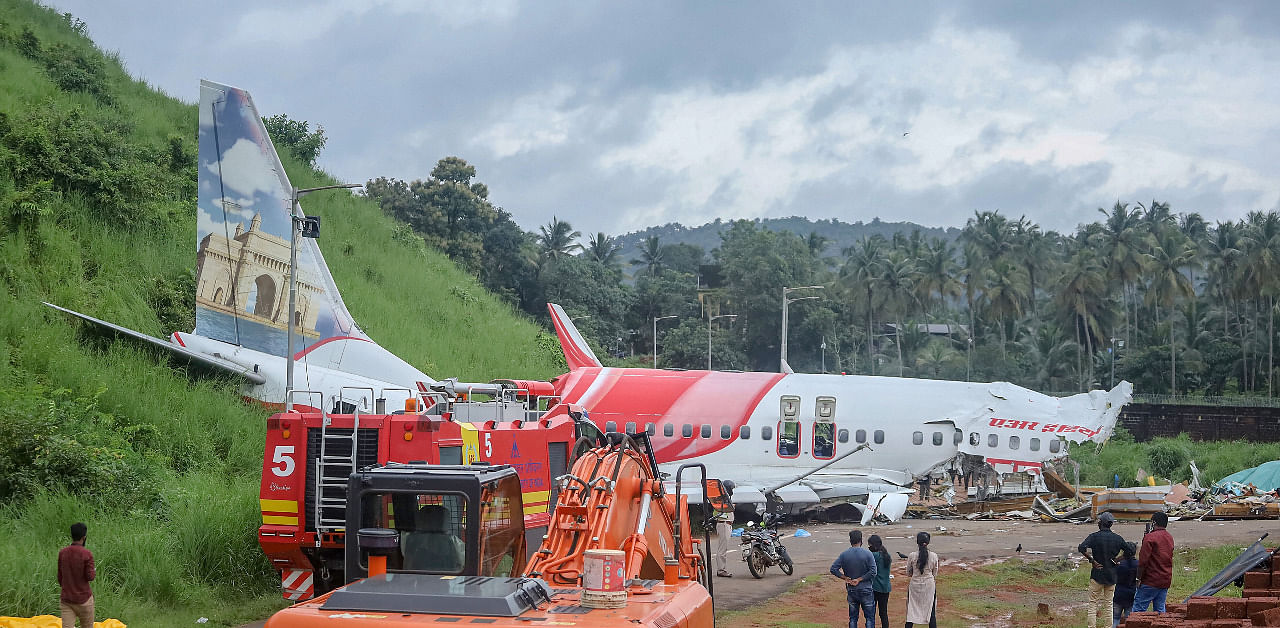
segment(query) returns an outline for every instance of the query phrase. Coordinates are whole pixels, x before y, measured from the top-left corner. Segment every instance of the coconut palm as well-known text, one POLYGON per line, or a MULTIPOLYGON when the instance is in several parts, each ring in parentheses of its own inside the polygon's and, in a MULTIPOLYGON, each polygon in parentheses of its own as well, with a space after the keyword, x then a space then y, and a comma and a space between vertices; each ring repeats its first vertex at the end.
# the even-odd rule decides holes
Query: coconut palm
POLYGON ((1122 290, 1122 300, 1125 310, 1125 335, 1126 345, 1133 348, 1130 330, 1137 325, 1136 282, 1142 275, 1143 254, 1147 248, 1147 234, 1142 225, 1138 212, 1130 211, 1127 204, 1117 201, 1110 212, 1102 208, 1097 209, 1106 217, 1102 231, 1098 234, 1107 280, 1122 290), (1130 305, 1133 301, 1133 322, 1130 324, 1130 305))
POLYGON ((870 238, 865 237, 843 251, 846 259, 841 271, 842 284, 861 299, 866 310, 867 330, 867 349, 871 374, 875 374, 874 343, 874 316, 877 304, 877 282, 885 252, 885 240, 878 235, 870 238))
POLYGON ((1267 305, 1268 360, 1267 375, 1269 396, 1273 396, 1274 344, 1274 322, 1276 296, 1280 289, 1280 224, 1280 213, 1255 211, 1249 213, 1245 221, 1249 235, 1244 261, 1246 282, 1252 293, 1264 298, 1267 305))
POLYGON ((1006 321, 1010 318, 1021 317, 1027 297, 1027 284, 1026 271, 1006 259, 998 259, 984 271, 985 279, 984 299, 987 312, 997 318, 1000 327, 1002 357, 1007 359, 1006 344, 1006 321))
POLYGON ((588 243, 584 250, 586 257, 610 269, 617 269, 619 265, 618 257, 622 247, 615 239, 599 231, 595 236, 588 239, 588 243))
POLYGON ((904 367, 902 347, 905 328, 903 322, 908 309, 914 301, 914 286, 917 272, 913 261, 902 251, 894 250, 889 253, 879 267, 879 272, 876 276, 876 282, 883 292, 886 308, 896 319, 895 344, 897 348, 899 377, 904 375, 904 367))
POLYGON ((944 303, 947 297, 958 297, 963 289, 956 276, 955 250, 953 246, 940 238, 935 238, 927 247, 920 258, 916 260, 919 275, 916 284, 918 298, 923 304, 926 315, 930 314, 934 296, 936 294, 938 303, 944 303))
POLYGON ((546 225, 540 227, 540 234, 537 239, 543 259, 557 259, 571 254, 583 248, 576 241, 582 234, 573 229, 570 223, 560 220, 553 215, 553 220, 546 225))
POLYGON ((1149 283, 1145 298, 1147 304, 1155 306, 1156 325, 1159 326, 1160 306, 1169 307, 1169 336, 1171 367, 1171 393, 1176 394, 1176 345, 1174 339, 1175 322, 1174 317, 1176 305, 1181 300, 1194 297, 1194 292, 1189 278, 1181 271, 1194 260, 1195 252, 1189 240, 1178 229, 1162 228, 1156 235, 1150 251, 1147 255, 1149 283))
POLYGON ((642 265, 650 275, 657 275, 663 266, 663 261, 664 254, 663 247, 658 236, 650 236, 644 240, 640 248, 640 257, 637 259, 632 259, 630 263, 642 265))
MULTIPOLYGON (((1083 360, 1085 355, 1089 356, 1090 370, 1094 351, 1094 338, 1102 338, 1099 315, 1108 294, 1105 270, 1093 247, 1080 245, 1064 266, 1054 301, 1058 311, 1063 314, 1070 325, 1075 331, 1076 345, 1083 350, 1077 352, 1077 372, 1080 377, 1079 384, 1082 390, 1087 385, 1083 360)), ((1090 372, 1088 379, 1093 379, 1090 372)))

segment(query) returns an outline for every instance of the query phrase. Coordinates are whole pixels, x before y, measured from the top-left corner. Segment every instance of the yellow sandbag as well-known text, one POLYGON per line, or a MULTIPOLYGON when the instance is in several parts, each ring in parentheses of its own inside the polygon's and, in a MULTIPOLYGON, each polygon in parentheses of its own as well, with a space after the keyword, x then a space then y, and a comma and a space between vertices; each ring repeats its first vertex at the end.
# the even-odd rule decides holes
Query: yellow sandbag
MULTIPOLYGON (((23 618, 0 616, 0 628, 63 628, 60 616, 41 615, 29 618, 23 618)), ((94 623, 94 628, 127 628, 125 624, 116 619, 108 619, 94 623)))

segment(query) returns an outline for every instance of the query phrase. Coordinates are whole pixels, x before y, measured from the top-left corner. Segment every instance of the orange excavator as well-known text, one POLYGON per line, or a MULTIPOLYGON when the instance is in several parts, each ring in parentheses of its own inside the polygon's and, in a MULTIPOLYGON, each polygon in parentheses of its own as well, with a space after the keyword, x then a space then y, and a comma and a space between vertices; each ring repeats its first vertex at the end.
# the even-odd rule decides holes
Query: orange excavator
POLYGON ((599 627, 647 626, 700 628, 714 626, 710 573, 706 558, 710 537, 693 538, 683 486, 685 471, 702 486, 704 512, 724 492, 718 480, 707 479, 702 464, 684 465, 676 473, 673 493, 666 492, 646 435, 609 433, 593 443, 581 438, 574 449, 581 452, 569 473, 557 478, 555 508, 540 547, 526 560, 522 499, 518 474, 512 466, 456 466, 393 464, 363 469, 351 475, 348 486, 347 529, 358 531, 348 535, 345 571, 351 582, 329 593, 280 611, 266 623, 267 628, 315 626, 386 627, 465 623, 528 628, 542 623, 599 627))

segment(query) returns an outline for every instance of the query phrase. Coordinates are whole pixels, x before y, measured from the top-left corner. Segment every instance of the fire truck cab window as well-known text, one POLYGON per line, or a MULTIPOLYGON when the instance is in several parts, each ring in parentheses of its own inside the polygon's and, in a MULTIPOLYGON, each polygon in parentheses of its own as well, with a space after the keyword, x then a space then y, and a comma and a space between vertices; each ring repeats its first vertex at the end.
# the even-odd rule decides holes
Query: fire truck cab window
POLYGON ((998 447, 999 437, 995 434, 988 434, 988 447, 994 448, 998 447))
POLYGON ((732 429, 729 425, 722 425, 720 431, 720 435, 721 439, 726 440, 731 439, 732 429))
POLYGON ((923 445, 923 433, 919 431, 915 431, 912 436, 913 445, 923 445))
POLYGON ((941 446, 943 443, 943 432, 934 432, 932 439, 933 445, 937 446, 941 446))
POLYGON ((513 526, 514 521, 523 520, 523 512, 513 512, 513 505, 521 495, 520 480, 515 476, 508 476, 484 487, 481 496, 480 572, 498 577, 510 577, 520 558, 516 555, 520 550, 520 541, 523 534, 523 526, 513 526))
POLYGON ((865 443, 867 439, 867 434, 865 429, 859 429, 855 431, 855 442, 860 443, 865 443))
POLYGON ((693 426, 690 424, 682 424, 682 438, 691 438, 693 434, 693 426))
POLYGON ((751 431, 750 426, 744 425, 739 428, 739 439, 746 440, 750 438, 751 431))
POLYGON ((1052 453, 1058 453, 1061 448, 1061 441, 1056 437, 1049 441, 1049 451, 1052 453))
POLYGON ((1029 444, 1029 449, 1032 451, 1040 451, 1040 438, 1031 438, 1029 444))
POLYGON ((839 443, 847 443, 849 439, 849 431, 846 429, 841 429, 838 431, 838 435, 837 439, 839 443))
POLYGON ((782 457, 795 457, 799 455, 799 444, 801 435, 800 425, 799 421, 788 420, 786 421, 781 421, 778 428, 778 443, 777 447, 778 455, 782 457))
POLYGON ((608 432, 617 432, 617 422, 613 421, 606 422, 605 431, 608 432))
POLYGON ((885 439, 885 435, 883 430, 876 430, 873 434, 873 439, 875 444, 883 444, 885 439))
POLYGON ((663 431, 664 437, 672 437, 674 434, 674 425, 670 423, 666 423, 663 427, 663 431))
POLYGON ((765 440, 771 440, 773 436, 773 430, 772 426, 766 426, 761 427, 761 438, 765 440))
POLYGON ((636 434, 636 422, 627 422, 625 426, 625 432, 629 434, 636 434))
MULTIPOLYGON (((467 499, 464 495, 449 493, 416 494, 412 493, 366 493, 362 499, 363 520, 367 527, 393 528, 400 531, 400 556, 388 557, 388 571, 406 571, 445 574, 457 574, 463 570, 466 560, 466 548, 462 539, 466 526, 467 499)), ((514 490, 519 491, 518 479, 514 490)), ((366 564, 367 558, 362 557, 362 563, 366 564)))

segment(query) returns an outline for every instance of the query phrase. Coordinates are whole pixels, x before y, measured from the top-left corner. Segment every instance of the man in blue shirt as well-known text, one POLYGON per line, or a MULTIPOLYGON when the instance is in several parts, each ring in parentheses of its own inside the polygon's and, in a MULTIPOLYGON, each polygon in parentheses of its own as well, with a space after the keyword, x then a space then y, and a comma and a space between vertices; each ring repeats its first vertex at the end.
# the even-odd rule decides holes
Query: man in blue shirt
POLYGON ((849 628, 856 628, 859 609, 865 617, 865 628, 875 628, 875 621, 873 616, 874 598, 872 582, 877 573, 877 565, 871 552, 862 547, 862 534, 860 530, 854 530, 849 533, 851 547, 843 551, 832 564, 829 572, 846 583, 847 600, 849 605, 849 628))

